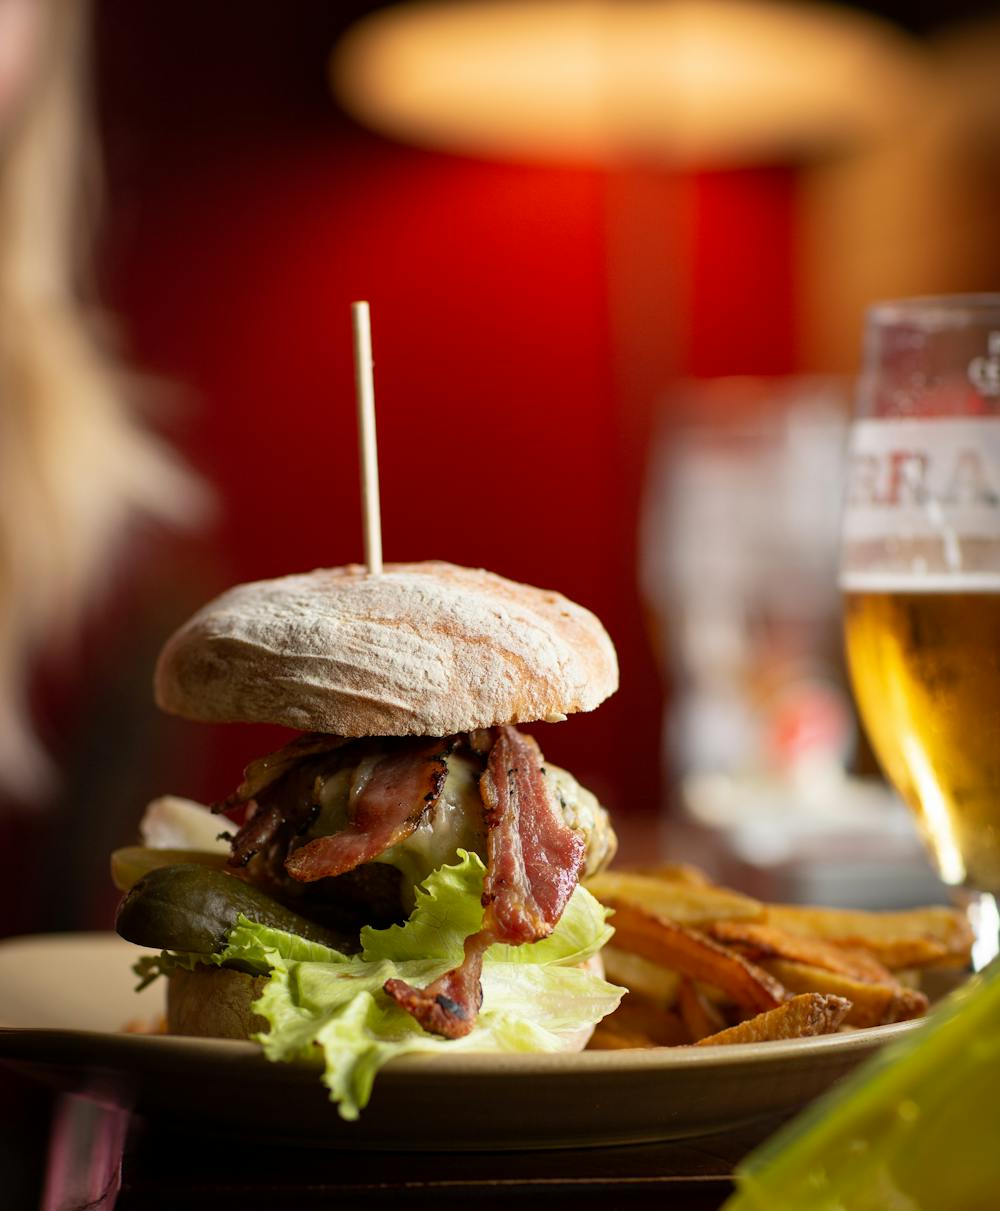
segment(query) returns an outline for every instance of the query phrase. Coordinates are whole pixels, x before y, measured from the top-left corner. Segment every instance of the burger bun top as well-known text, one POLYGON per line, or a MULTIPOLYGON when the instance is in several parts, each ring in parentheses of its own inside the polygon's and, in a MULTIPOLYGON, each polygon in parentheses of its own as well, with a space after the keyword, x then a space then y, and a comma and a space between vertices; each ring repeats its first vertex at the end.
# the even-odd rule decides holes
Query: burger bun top
POLYGON ((202 608, 168 640, 154 674, 156 699, 162 709, 194 720, 262 722, 350 737, 404 735, 442 736, 500 724, 558 720, 571 713, 592 710, 618 687, 618 668, 613 644, 596 616, 559 594, 517 583, 484 570, 429 562, 386 565, 381 576, 355 564, 236 586, 202 608))

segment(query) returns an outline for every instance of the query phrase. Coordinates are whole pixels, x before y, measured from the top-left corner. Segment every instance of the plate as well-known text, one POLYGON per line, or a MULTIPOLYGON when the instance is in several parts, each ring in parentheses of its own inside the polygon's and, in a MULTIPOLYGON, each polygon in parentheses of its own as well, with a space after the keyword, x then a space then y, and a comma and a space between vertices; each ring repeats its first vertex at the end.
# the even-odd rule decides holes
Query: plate
POLYGON ((265 1133, 269 1139, 341 1148, 468 1150, 572 1147, 665 1141, 717 1132, 793 1111, 811 1100, 885 1044, 904 1035, 918 1024, 909 1022, 817 1038, 703 1049, 681 1048, 532 1055, 467 1054, 450 1057, 405 1057, 388 1064, 377 1077, 371 1101, 355 1124, 341 1121, 313 1067, 271 1063, 253 1043, 125 1033, 126 1022, 155 1017, 162 1007, 162 990, 155 984, 136 995, 130 966, 143 951, 111 933, 19 937, 0 942, 0 1060, 54 1085, 189 1128, 265 1133))

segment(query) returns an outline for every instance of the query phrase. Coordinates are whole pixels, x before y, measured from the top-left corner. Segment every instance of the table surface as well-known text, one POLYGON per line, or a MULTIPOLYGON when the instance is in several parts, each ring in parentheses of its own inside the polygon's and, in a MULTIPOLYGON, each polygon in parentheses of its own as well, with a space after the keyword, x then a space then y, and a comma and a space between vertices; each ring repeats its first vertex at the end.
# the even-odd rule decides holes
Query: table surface
POLYGON ((716 1136, 657 1144, 511 1152, 350 1152, 271 1145, 265 1140, 187 1132, 182 1124, 139 1119, 79 1097, 64 1095, 52 1098, 40 1192, 23 1206, 53 1211, 133 1211, 171 1208, 254 1211, 294 1205, 298 1209, 365 1206, 436 1207, 515 1204, 519 1210, 574 1204, 607 1208, 669 1206, 672 1211, 706 1211, 720 1207, 733 1188, 732 1173, 738 1161, 779 1126, 776 1119, 716 1136))

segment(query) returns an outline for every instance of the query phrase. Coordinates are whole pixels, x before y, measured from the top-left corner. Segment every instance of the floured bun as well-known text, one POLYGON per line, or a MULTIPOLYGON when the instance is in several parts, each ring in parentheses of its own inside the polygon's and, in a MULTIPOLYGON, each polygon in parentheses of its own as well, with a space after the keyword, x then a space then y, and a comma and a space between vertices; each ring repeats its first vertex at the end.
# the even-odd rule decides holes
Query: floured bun
POLYGON ((594 708, 618 688, 618 671, 614 647, 597 617, 559 594, 512 582, 487 571, 437 562, 386 565, 380 577, 354 565, 237 586, 206 605, 170 638, 159 658, 155 679, 156 701, 164 710, 203 722, 263 722, 351 737, 374 735, 447 735, 501 724, 551 720, 594 708))
POLYGON ((238 1039, 249 1039, 255 1034, 269 1029, 268 1021, 252 1011, 251 1006, 262 994, 268 979, 230 969, 205 965, 189 971, 178 969, 171 974, 167 982, 166 1016, 168 1033, 187 1036, 238 1039))

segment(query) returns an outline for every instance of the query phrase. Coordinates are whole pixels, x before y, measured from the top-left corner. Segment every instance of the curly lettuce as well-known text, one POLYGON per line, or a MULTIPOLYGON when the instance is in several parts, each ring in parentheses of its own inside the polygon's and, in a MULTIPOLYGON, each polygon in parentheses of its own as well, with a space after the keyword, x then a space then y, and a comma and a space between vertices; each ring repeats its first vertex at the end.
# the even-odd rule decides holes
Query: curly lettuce
POLYGON ((270 976, 262 995, 252 1007, 270 1026, 256 1037, 268 1058, 277 1061, 321 1061, 325 1084, 343 1119, 354 1120, 369 1100, 377 1072, 389 1061, 404 1054, 471 1052, 554 1052, 567 1049, 567 1036, 594 1024, 615 1009, 624 991, 578 966, 597 953, 612 935, 605 910, 583 887, 577 887, 551 936, 524 946, 493 945, 486 953, 482 973, 483 1004, 474 1029, 464 1038, 449 1040, 429 1034, 381 990, 393 976, 422 988, 462 961, 464 939, 481 928, 483 913, 481 898, 485 869, 479 856, 459 849, 457 864, 436 869, 417 890, 415 910, 404 924, 361 931, 361 954, 348 956, 320 944, 240 917, 223 951, 211 956, 163 955, 144 962, 145 981, 174 968, 208 961, 270 976))

